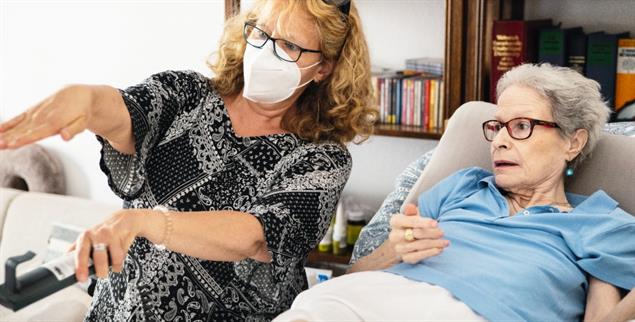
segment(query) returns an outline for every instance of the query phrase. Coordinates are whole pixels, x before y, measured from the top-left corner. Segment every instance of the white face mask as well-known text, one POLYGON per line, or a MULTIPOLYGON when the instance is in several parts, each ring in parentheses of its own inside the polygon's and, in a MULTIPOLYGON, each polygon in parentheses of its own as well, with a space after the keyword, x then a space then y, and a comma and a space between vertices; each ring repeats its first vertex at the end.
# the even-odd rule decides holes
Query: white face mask
POLYGON ((312 81, 310 80, 300 85, 301 77, 301 70, 311 68, 319 64, 319 61, 312 65, 303 68, 299 68, 296 63, 284 61, 279 58, 274 54, 272 41, 268 41, 262 48, 257 48, 250 45, 247 45, 244 55, 243 63, 244 83, 243 96, 248 99, 255 102, 260 103, 274 104, 285 100, 290 97, 294 93, 296 89, 300 88, 312 81))

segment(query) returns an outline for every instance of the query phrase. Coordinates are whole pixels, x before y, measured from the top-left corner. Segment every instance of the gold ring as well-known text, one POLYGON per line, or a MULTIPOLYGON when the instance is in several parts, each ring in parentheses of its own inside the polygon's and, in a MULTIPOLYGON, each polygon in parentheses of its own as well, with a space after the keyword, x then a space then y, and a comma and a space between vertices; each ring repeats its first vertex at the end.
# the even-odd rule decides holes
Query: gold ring
POLYGON ((106 251, 107 249, 107 245, 104 243, 96 243, 92 245, 93 251, 106 251))
POLYGON ((407 241, 413 241, 415 238, 413 233, 413 229, 411 228, 407 228, 404 233, 404 239, 407 241))

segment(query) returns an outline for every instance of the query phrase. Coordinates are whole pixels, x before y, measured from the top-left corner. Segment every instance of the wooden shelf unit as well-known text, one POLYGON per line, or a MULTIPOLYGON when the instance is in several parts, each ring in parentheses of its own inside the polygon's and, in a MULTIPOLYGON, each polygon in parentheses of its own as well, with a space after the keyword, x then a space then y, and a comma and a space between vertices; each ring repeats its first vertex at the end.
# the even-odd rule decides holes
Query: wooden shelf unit
POLYGON ((350 251, 343 255, 335 255, 330 252, 320 252, 317 250, 312 250, 309 254, 307 261, 309 263, 329 262, 348 265, 351 255, 350 251))
POLYGON ((374 135, 390 136, 397 137, 403 137, 423 139, 429 139, 436 140, 440 139, 442 133, 441 131, 433 132, 427 131, 423 128, 415 126, 400 125, 386 124, 376 124, 374 135))

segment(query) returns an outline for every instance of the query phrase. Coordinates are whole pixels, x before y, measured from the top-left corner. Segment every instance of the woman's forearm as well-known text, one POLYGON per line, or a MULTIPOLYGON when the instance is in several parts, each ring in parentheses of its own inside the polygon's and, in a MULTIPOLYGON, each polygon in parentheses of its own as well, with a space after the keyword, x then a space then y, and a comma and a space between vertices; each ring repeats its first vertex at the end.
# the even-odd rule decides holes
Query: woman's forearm
POLYGON ((140 227, 138 235, 147 239, 156 244, 165 243, 167 238, 167 246, 170 250, 206 260, 223 261, 237 261, 250 258, 265 262, 270 260, 268 254, 262 226, 259 220, 252 215, 243 212, 227 211, 199 212, 170 212, 167 216, 158 211, 147 210, 142 215, 137 217, 140 227), (171 220, 172 229, 168 232, 165 227, 171 220), (165 235, 169 232, 169 237, 165 235))
POLYGON ((87 121, 87 129, 105 139, 117 150, 126 154, 134 154, 134 138, 132 134, 132 125, 131 118, 120 92, 115 88, 103 85, 75 85, 68 88, 77 92, 82 91, 89 94, 92 102, 90 116, 87 121))
POLYGON ((387 240, 368 255, 361 258, 356 262, 349 268, 348 273, 376 270, 385 269, 390 267, 400 262, 392 244, 387 240))

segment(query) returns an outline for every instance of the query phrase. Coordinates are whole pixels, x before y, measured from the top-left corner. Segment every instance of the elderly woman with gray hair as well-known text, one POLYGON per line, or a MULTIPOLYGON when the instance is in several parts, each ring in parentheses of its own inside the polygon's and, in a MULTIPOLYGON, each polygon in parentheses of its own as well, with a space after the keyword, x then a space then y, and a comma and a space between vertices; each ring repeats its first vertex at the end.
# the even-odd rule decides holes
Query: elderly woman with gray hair
POLYGON ((598 83, 567 68, 527 64, 512 69, 497 83, 498 107, 494 119, 483 123, 483 136, 490 144, 493 173, 479 168, 469 168, 458 171, 419 196, 418 207, 408 204, 403 214, 396 214, 391 218, 389 240, 355 263, 351 270, 355 272, 318 285, 298 296, 291 309, 273 321, 363 321, 418 320, 524 321, 595 320, 622 321, 635 317, 635 295, 633 291, 621 300, 622 293, 635 288, 635 218, 618 207, 616 201, 600 190, 587 197, 564 192, 564 178, 573 174, 576 166, 594 149, 609 112, 600 95, 598 83))

